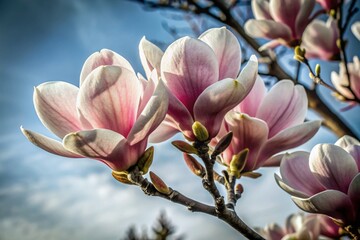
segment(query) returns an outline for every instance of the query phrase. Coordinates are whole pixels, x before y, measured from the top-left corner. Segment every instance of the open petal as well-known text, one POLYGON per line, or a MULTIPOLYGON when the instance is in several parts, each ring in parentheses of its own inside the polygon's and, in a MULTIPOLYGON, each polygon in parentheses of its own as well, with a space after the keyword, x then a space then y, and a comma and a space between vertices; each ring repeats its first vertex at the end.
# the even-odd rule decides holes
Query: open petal
POLYGON ((199 38, 201 40, 209 45, 213 50, 215 54, 219 64, 219 79, 232 78, 236 78, 239 72, 241 63, 241 52, 240 45, 237 39, 234 34, 224 27, 220 28, 216 28, 210 29, 203 33, 199 38))
POLYGON ((297 15, 301 7, 301 0, 277 0, 275 1, 270 1, 269 4, 269 8, 271 15, 276 22, 279 22, 284 24, 288 26, 294 33, 295 31, 295 23, 297 15))
POLYGON ((155 69, 160 76, 160 69, 161 59, 163 55, 163 51, 158 47, 156 45, 149 41, 144 37, 143 37, 140 42, 139 46, 139 50, 141 62, 146 74, 146 75, 149 80, 151 72, 155 69))
POLYGON ((272 19, 269 8, 269 1, 267 0, 254 0, 250 2, 252 3, 251 4, 254 16, 257 20, 266 19, 272 20, 272 19))
POLYGON ((346 151, 350 153, 351 157, 352 156, 356 163, 358 168, 359 173, 360 171, 360 145, 352 145, 345 148, 346 151))
POLYGON ((330 144, 317 144, 312 150, 310 154, 309 163, 310 168, 314 175, 326 188, 331 189, 342 191, 343 193, 347 193, 349 185, 352 180, 358 172, 357 166, 354 160, 350 154, 340 147, 330 144))
POLYGON ((205 89, 203 93, 199 97, 196 102, 194 108, 194 113, 195 119, 203 124, 207 129, 211 138, 216 136, 220 128, 220 126, 226 113, 240 103, 246 96, 249 93, 255 82, 257 74, 257 67, 258 65, 256 57, 252 57, 246 66, 240 74, 237 80, 232 79, 230 78, 219 81, 205 89))
POLYGON ((85 62, 81 71, 80 78, 80 86, 82 85, 88 75, 95 69, 100 66, 111 65, 115 65, 120 66, 134 72, 134 71, 131 65, 125 58, 114 52, 110 50, 106 49, 102 49, 101 51, 93 53, 93 54, 89 56, 85 62))
POLYGON ((145 141, 138 145, 131 147, 123 136, 113 131, 105 129, 96 129, 94 130, 82 131, 68 134, 63 140, 63 144, 66 149, 77 154, 102 161, 115 171, 121 171, 126 170, 137 162, 141 154, 145 151, 146 141, 145 141))
POLYGON ((280 167, 281 176, 284 182, 288 185, 295 189, 305 193, 310 196, 322 191, 326 190, 313 175, 309 167, 309 153, 300 151, 299 152, 295 152, 291 154, 286 154, 282 160, 280 167))
POLYGON ((295 30, 296 36, 300 38, 306 27, 308 26, 310 17, 309 17, 313 10, 315 5, 315 0, 301 0, 300 2, 301 6, 297 15, 296 14, 295 26, 295 30))
POLYGON ((345 149, 350 146, 355 145, 360 145, 360 142, 356 139, 353 137, 346 135, 342 137, 336 141, 335 145, 336 145, 345 149))
POLYGON ((287 26, 281 23, 270 20, 254 20, 252 19, 246 22, 244 27, 246 31, 250 36, 255 37, 270 39, 276 39, 280 38, 286 40, 284 41, 289 41, 292 39, 291 36, 291 29, 287 26))
POLYGON ((165 117, 168 109, 168 95, 167 90, 161 80, 159 83, 153 95, 148 102, 145 107, 141 114, 136 121, 129 134, 128 138, 128 142, 132 145, 137 143, 147 138, 150 134, 152 132, 158 127, 165 117))
POLYGON ((297 206, 301 209, 307 212, 319 214, 324 214, 336 219, 341 220, 344 222, 352 222, 354 219, 354 210, 351 202, 349 196, 339 191, 333 190, 326 190, 315 195, 309 198, 292 197, 292 199, 297 206))
POLYGON ((252 117, 255 117, 259 106, 265 96, 267 91, 264 82, 259 75, 257 78, 254 85, 249 93, 234 109, 236 111, 243 113, 245 113, 252 117))
POLYGON ((142 87, 135 74, 127 69, 117 66, 102 66, 92 71, 81 87, 77 101, 77 106, 79 111, 86 120, 92 124, 93 128, 101 128, 110 129, 115 131, 126 137, 130 131, 137 117, 142 87))
POLYGON ((76 104, 76 100, 79 90, 76 86, 65 82, 47 82, 40 85, 34 89, 33 99, 36 112, 40 119, 43 124, 51 131, 59 137, 63 138, 67 133, 80 130, 81 126, 80 122, 77 117, 76 104))
POLYGON ((293 82, 289 80, 282 80, 272 87, 268 94, 266 95, 258 109, 256 116, 257 117, 267 122, 269 129, 269 138, 273 137, 282 130, 302 123, 304 121, 307 110, 307 100, 306 93, 303 87, 299 85, 294 86, 293 82))
POLYGON ((293 188, 289 186, 276 174, 274 174, 275 180, 279 187, 283 189, 286 192, 292 196, 293 196, 301 198, 307 198, 310 196, 306 194, 293 188))
POLYGON ((155 143, 159 143, 167 140, 180 131, 177 127, 173 122, 173 121, 169 115, 167 115, 164 121, 160 124, 158 128, 157 128, 150 134, 149 138, 149 142, 155 143))
POLYGON ((224 160, 229 164, 233 155, 238 153, 246 148, 250 149, 248 157, 244 171, 250 171, 254 170, 258 159, 257 158, 259 150, 266 141, 268 136, 268 128, 265 122, 259 119, 249 117, 248 115, 234 112, 233 111, 228 113, 225 117, 225 124, 227 130, 233 132, 233 137, 230 145, 224 153, 224 160))
POLYGON ((154 69, 153 69, 148 80, 142 79, 144 78, 139 78, 139 80, 141 80, 143 90, 143 94, 141 97, 141 102, 138 111, 138 115, 142 112, 145 107, 152 96, 158 84, 159 80, 159 75, 158 75, 156 70, 154 69))
POLYGON ((355 209, 360 215, 360 173, 358 173, 354 178, 350 184, 348 192, 348 196, 349 196, 352 202, 354 207, 357 209, 355 209))
POLYGON ((21 127, 21 131, 30 142, 48 152, 54 154, 66 157, 73 158, 82 158, 83 156, 74 153, 67 150, 63 147, 62 143, 53 139, 49 138, 45 136, 29 130, 27 130, 21 127))
POLYGON ((170 45, 165 52, 161 62, 161 75, 164 82, 170 91, 188 110, 192 115, 194 104, 199 95, 203 92, 205 88, 218 81, 219 77, 219 66, 215 55, 212 49, 205 43, 197 39, 193 39, 188 37, 183 37, 170 45))
POLYGON ((268 141, 265 145, 261 152, 261 157, 259 158, 264 160, 264 161, 273 155, 282 151, 293 148, 299 146, 307 141, 314 136, 319 129, 321 125, 321 121, 310 121, 284 130, 279 133, 268 141))

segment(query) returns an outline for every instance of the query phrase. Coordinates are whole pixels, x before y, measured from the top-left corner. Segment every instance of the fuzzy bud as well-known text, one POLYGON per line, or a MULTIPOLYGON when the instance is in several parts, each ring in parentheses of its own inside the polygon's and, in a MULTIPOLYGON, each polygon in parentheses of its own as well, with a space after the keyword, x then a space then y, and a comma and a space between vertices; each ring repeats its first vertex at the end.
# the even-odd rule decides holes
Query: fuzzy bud
POLYGON ((296 46, 294 50, 294 59, 298 61, 303 62, 305 61, 305 56, 306 50, 300 47, 301 46, 296 46))
POLYGON ((233 157, 230 163, 229 169, 229 173, 237 178, 240 178, 241 176, 241 172, 244 168, 246 164, 247 158, 249 151, 248 147, 237 154, 233 156, 233 157))
POLYGON ((154 186, 158 192, 163 193, 161 194, 169 195, 171 191, 170 191, 169 187, 165 184, 163 180, 154 173, 151 170, 149 173, 151 181, 154 186))
POLYGON ((182 152, 190 154, 197 154, 197 150, 191 145, 186 142, 178 140, 177 141, 173 141, 172 144, 174 146, 179 150, 182 152))
POLYGON ((203 142, 207 141, 209 138, 209 134, 205 126, 200 123, 201 122, 195 121, 192 126, 192 129, 193 133, 198 141, 203 142))
POLYGON ((315 68, 315 72, 316 76, 320 76, 321 70, 321 68, 319 64, 316 64, 315 68))
POLYGON ((245 172, 241 174, 242 176, 251 178, 255 179, 261 176, 262 176, 262 174, 257 172, 245 172))
POLYGON ((234 133, 230 132, 223 137, 221 139, 215 147, 214 152, 213 150, 213 155, 216 156, 223 152, 230 144, 234 133))
POLYGON ((128 172, 126 171, 112 171, 112 176, 118 181, 125 184, 130 184, 130 185, 134 184, 128 179, 128 172))
POLYGON ((200 177, 204 176, 205 172, 205 170, 203 166, 192 156, 188 154, 184 153, 183 152, 184 159, 186 164, 190 170, 192 172, 196 175, 200 177))
POLYGON ((152 163, 154 154, 154 147, 152 146, 148 148, 140 158, 137 164, 137 167, 138 165, 140 171, 141 171, 143 175, 147 173, 152 163))

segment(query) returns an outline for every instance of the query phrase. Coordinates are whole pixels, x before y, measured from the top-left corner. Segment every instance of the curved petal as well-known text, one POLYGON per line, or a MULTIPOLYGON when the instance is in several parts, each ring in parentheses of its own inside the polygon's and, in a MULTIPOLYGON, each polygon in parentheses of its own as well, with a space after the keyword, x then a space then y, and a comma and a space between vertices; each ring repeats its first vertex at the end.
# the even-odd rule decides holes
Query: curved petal
POLYGON ((241 63, 241 50, 240 45, 237 39, 234 34, 224 27, 216 28, 210 29, 203 33, 199 38, 201 40, 209 45, 213 50, 215 54, 218 61, 219 67, 219 79, 232 78, 236 78, 239 72, 241 63))
POLYGON ((101 51, 93 53, 93 54, 88 57, 83 66, 81 71, 80 78, 80 86, 82 85, 88 75, 95 69, 100 66, 109 65, 115 65, 120 66, 129 70, 135 73, 131 65, 125 58, 114 52, 110 50, 106 49, 102 49, 101 51))
POLYGON ((145 150, 146 146, 146 141, 144 141, 139 144, 132 146, 130 146, 125 138, 121 135, 113 131, 105 129, 94 129, 96 130, 81 131, 69 134, 64 137, 63 142, 64 147, 68 150, 86 157, 97 159, 102 161, 115 171, 122 171, 126 170, 131 166, 137 163, 138 159, 145 150))
POLYGON ((83 156, 73 153, 67 150, 63 147, 62 143, 53 139, 49 138, 45 136, 29 130, 25 129, 21 127, 21 131, 30 142, 48 152, 54 154, 61 156, 72 158, 82 158, 83 156))
POLYGON ((147 103, 146 106, 136 121, 129 134, 128 139, 129 144, 133 145, 146 138, 158 127, 165 117, 168 109, 168 95, 167 90, 161 80, 159 83, 153 95, 147 103))
POLYGON ((353 146, 348 146, 345 150, 350 153, 351 157, 352 156, 356 163, 358 168, 359 173, 360 171, 360 145, 351 145, 353 146))
POLYGON ((148 102, 152 96, 159 82, 159 75, 158 75, 156 70, 154 69, 153 69, 148 80, 142 79, 144 78, 139 78, 139 80, 141 80, 143 91, 143 95, 141 96, 140 105, 138 111, 138 115, 142 112, 148 102))
POLYGON ((233 132, 233 137, 230 146, 225 150, 223 154, 224 160, 229 165, 233 155, 237 154, 241 151, 248 147, 249 153, 246 164, 243 171, 245 172, 254 170, 258 159, 257 158, 259 150, 266 141, 268 136, 268 128, 265 122, 259 119, 250 117, 245 114, 238 113, 231 111, 225 117, 225 125, 227 130, 233 132))
POLYGON ((282 238, 282 237, 286 235, 286 233, 278 224, 274 223, 267 225, 264 230, 265 231, 265 235, 264 237, 268 240, 278 240, 282 238))
POLYGON ((214 137, 217 135, 224 117, 226 113, 237 105, 244 97, 245 90, 243 86, 236 80, 228 78, 218 82, 212 85, 206 89, 199 97, 195 104, 194 109, 195 120, 201 122, 207 129, 209 133, 210 138, 214 137))
POLYGON ((87 79, 80 88, 79 95, 77 101, 77 106, 79 111, 86 120, 92 124, 93 128, 102 128, 114 130, 124 136, 127 137, 137 117, 138 110, 142 88, 141 84, 134 73, 124 68, 117 66, 102 66, 91 72, 87 79))
POLYGON ((275 1, 273 0, 269 2, 269 8, 271 15, 276 22, 278 22, 282 23, 286 25, 291 29, 294 34, 295 30, 295 24, 296 18, 302 6, 301 5, 301 0, 277 0, 275 1))
POLYGON ((346 135, 342 137, 336 141, 335 145, 336 145, 345 149, 350 146, 355 145, 360 145, 360 143, 356 138, 346 135))
POLYGON ((269 8, 269 1, 267 0, 253 0, 252 2, 251 0, 251 5, 254 16, 257 20, 265 19, 272 20, 272 19, 269 8))
POLYGON ((273 155, 282 151, 296 147, 304 143, 314 136, 319 129, 321 125, 321 121, 310 121, 284 130, 279 133, 275 136, 270 139, 265 145, 261 151, 260 159, 264 161, 273 155))
POLYGON ((335 145, 329 144, 318 144, 311 150, 309 160, 309 164, 310 168, 314 175, 326 188, 338 190, 343 192, 347 194, 349 185, 352 180, 358 172, 357 166, 354 160, 349 153, 348 153, 343 149, 335 145))
POLYGON ((300 38, 303 33, 305 28, 306 28, 309 23, 309 21, 310 17, 309 17, 313 10, 315 5, 315 0, 301 0, 301 6, 298 13, 297 12, 295 23, 295 32, 297 37, 300 38))
POLYGON ((349 196, 341 192, 334 190, 326 190, 315 195, 309 198, 301 198, 292 196, 292 199, 297 206, 301 209, 307 212, 320 214, 324 214, 336 219, 341 220, 344 222, 352 222, 354 219, 354 210, 351 202, 349 196))
POLYGON ((301 198, 307 198, 310 196, 306 194, 293 188, 289 186, 276 174, 274 174, 275 180, 279 187, 292 196, 298 197, 301 198))
POLYGON ((193 39, 188 37, 183 37, 170 45, 164 53, 161 63, 161 76, 165 84, 173 95, 186 107, 191 114, 193 113, 193 107, 196 100, 201 93, 210 85, 218 81, 219 71, 219 66, 215 55, 212 49, 205 43, 197 39, 193 39))
POLYGON ((243 113, 245 113, 252 117, 255 117, 259 106, 265 96, 267 91, 264 82, 261 78, 260 76, 257 76, 255 83, 248 95, 240 102, 240 104, 235 107, 234 110, 243 113))
POLYGON ((277 39, 269 41, 268 42, 260 46, 258 50, 261 52, 269 49, 273 49, 281 45, 285 45, 287 44, 286 41, 285 41, 281 39, 277 39))
POLYGON ((155 68, 157 72, 160 76, 160 69, 161 59, 163 55, 163 51, 158 47, 156 45, 149 41, 144 37, 140 40, 139 46, 139 50, 141 62, 146 74, 148 80, 150 77, 151 73, 155 68))
POLYGON ((33 99, 36 112, 39 117, 41 121, 48 129, 62 139, 67 133, 80 130, 81 126, 80 122, 77 117, 76 104, 76 100, 79 90, 78 88, 71 84, 64 82, 47 82, 40 85, 34 89, 33 99))
POLYGON ((269 129, 269 138, 273 137, 282 130, 302 123, 304 120, 306 115, 308 103, 305 90, 302 86, 298 85, 294 86, 293 82, 289 80, 282 80, 272 87, 272 88, 263 100, 255 116, 267 122, 269 129))
POLYGON ((150 134, 149 138, 149 142, 155 143, 159 143, 167 140, 177 133, 179 132, 179 130, 172 121, 170 117, 168 115, 164 118, 166 119, 150 134))
POLYGON ((281 23, 270 20, 254 20, 252 19, 246 22, 244 27, 247 33, 251 36, 257 38, 276 39, 280 38, 286 40, 284 41, 289 41, 292 39, 291 36, 291 29, 287 26, 281 23))
POLYGON ((350 198, 357 213, 360 214, 360 173, 358 173, 354 178, 350 184, 348 192, 348 195, 350 198))
POLYGON ((280 167, 281 176, 284 182, 289 186, 306 194, 310 196, 322 191, 326 190, 313 175, 309 167, 309 153, 300 151, 299 152, 295 152, 291 154, 286 154, 282 160, 280 167))
POLYGON ((344 78, 337 73, 333 71, 332 73, 331 71, 331 81, 335 88, 344 96, 350 99, 353 99, 354 97, 354 96, 350 90, 346 87, 344 86, 347 86, 347 77, 344 77, 344 78))

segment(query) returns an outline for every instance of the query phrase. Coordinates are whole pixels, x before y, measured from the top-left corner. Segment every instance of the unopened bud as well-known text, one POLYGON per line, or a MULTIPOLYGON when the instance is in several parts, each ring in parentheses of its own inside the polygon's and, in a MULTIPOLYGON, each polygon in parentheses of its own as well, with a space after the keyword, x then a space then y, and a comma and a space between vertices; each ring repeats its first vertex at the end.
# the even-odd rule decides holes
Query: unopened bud
POLYGON ((315 68, 315 72, 316 76, 320 76, 321 70, 321 68, 319 64, 316 64, 315 68))
POLYGON ((152 163, 154 154, 154 147, 152 146, 146 150, 140 158, 137 164, 137 165, 139 169, 142 173, 143 175, 147 173, 152 163))
POLYGON ((197 150, 191 145, 186 142, 178 140, 177 141, 173 141, 172 144, 174 146, 181 151, 185 153, 192 154, 197 154, 197 150))
POLYGON ((169 187, 165 184, 163 180, 154 173, 151 170, 149 173, 151 181, 157 191, 163 194, 168 195, 169 195, 171 191, 170 191, 169 187))
POLYGON ((192 129, 193 133, 198 141, 203 142, 209 139, 209 134, 205 126, 200 123, 201 122, 195 121, 192 126, 192 129))
POLYGON ((241 184, 237 184, 235 187, 235 193, 241 195, 242 194, 244 190, 242 185, 241 184))
POLYGON ((329 13, 330 16, 335 19, 336 17, 336 10, 335 9, 331 9, 329 13))
POLYGON ((313 81, 315 78, 315 76, 310 72, 309 71, 309 76, 313 81))
POLYGON ((112 176, 118 181, 125 184, 133 184, 128 178, 128 172, 126 171, 112 171, 112 176))
POLYGON ((213 155, 216 156, 223 152, 230 144, 234 133, 230 132, 223 137, 221 139, 216 146, 213 152, 213 155))
POLYGON ((192 172, 196 175, 201 177, 205 174, 205 170, 203 166, 192 156, 188 154, 185 153, 183 154, 184 158, 186 164, 190 170, 192 172))
POLYGON ((306 50, 300 47, 301 46, 296 46, 294 50, 294 59, 298 61, 303 62, 305 61, 305 56, 306 50))
POLYGON ((248 147, 237 154, 233 156, 229 166, 230 174, 234 175, 236 178, 240 178, 241 174, 241 172, 244 168, 246 164, 247 158, 249 151, 248 147))
POLYGON ((262 176, 262 174, 257 172, 245 172, 241 174, 242 176, 251 178, 255 179, 261 176, 262 176))

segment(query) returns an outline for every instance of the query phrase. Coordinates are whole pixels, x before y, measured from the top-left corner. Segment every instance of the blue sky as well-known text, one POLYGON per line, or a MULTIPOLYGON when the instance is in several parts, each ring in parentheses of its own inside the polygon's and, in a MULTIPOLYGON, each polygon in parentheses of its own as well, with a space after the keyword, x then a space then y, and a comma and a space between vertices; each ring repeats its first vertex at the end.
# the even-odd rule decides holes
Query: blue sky
MULTIPOLYGON (((173 41, 173 37, 165 31, 162 25, 165 21, 170 22, 166 14, 155 11, 144 11, 141 6, 123 0, 115 1, 102 1, 38 0, 34 1, 22 0, 0 1, 0 77, 1 81, 0 96, 0 137, 0 239, 119 239, 127 228, 134 224, 140 228, 152 225, 161 210, 165 210, 167 214, 180 233, 185 233, 187 239, 206 239, 210 236, 214 239, 222 237, 228 239, 238 239, 237 234, 230 227, 214 218, 188 212, 184 207, 175 205, 164 200, 145 196, 139 189, 120 184, 112 178, 110 169, 99 162, 87 159, 70 159, 54 156, 37 148, 27 141, 18 128, 22 125, 27 128, 52 136, 42 125, 36 115, 32 101, 33 87, 47 81, 59 80, 78 85, 80 71, 83 63, 90 54, 103 48, 112 49, 128 59, 137 71, 142 72, 138 55, 138 43, 144 35, 150 40, 160 41, 166 44, 173 41)), ((237 210, 250 225, 263 226, 267 223, 275 221, 282 223, 287 215, 297 211, 288 196, 277 187, 273 179, 273 169, 262 170, 264 176, 257 180, 244 179, 245 193, 238 203, 237 210)), ((211 201, 204 190, 197 190, 202 187, 200 181, 187 170, 180 153, 176 152, 169 142, 156 145, 155 163, 152 170, 163 178, 168 185, 192 197, 210 203, 211 201)), ((315 138, 301 149, 308 149, 318 142, 334 142, 337 138, 323 128, 315 138)), ((359 123, 359 106, 343 114, 354 127, 359 123)), ((172 20, 170 24, 184 24, 172 20)), ((182 139, 181 135, 176 135, 173 139, 182 139)), ((342 104, 335 104, 335 108, 340 108, 342 104)))

